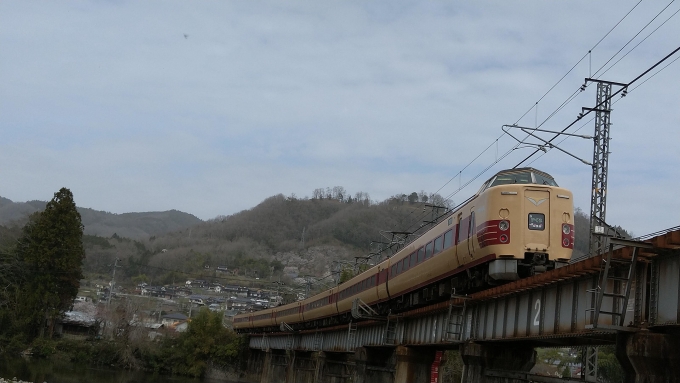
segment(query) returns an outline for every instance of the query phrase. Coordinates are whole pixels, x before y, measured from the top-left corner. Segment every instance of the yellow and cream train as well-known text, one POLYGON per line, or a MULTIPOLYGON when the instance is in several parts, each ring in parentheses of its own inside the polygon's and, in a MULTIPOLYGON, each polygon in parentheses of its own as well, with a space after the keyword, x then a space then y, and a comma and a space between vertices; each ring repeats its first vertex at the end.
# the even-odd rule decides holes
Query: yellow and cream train
POLYGON ((531 168, 522 168, 501 171, 485 182, 476 194, 451 212, 440 222, 391 257, 338 286, 301 301, 256 312, 241 314, 234 317, 234 330, 242 332, 278 331, 282 323, 296 329, 313 328, 344 323, 350 320, 352 304, 358 298, 382 314, 395 313, 448 297, 452 291, 467 292, 533 275, 566 264, 571 257, 574 244, 573 207, 572 192, 559 187, 550 174, 531 168))

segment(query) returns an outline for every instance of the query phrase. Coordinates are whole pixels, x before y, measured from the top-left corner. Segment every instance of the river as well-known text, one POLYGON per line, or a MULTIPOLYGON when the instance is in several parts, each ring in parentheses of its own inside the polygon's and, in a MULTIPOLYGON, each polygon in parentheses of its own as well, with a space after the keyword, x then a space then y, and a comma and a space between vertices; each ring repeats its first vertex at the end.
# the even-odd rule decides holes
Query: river
POLYGON ((0 363, 0 377, 7 379, 17 378, 21 380, 38 383, 46 382, 51 383, 159 383, 163 382, 178 383, 238 383, 233 381, 210 379, 196 379, 154 374, 137 371, 131 371, 102 368, 92 368, 67 362, 55 362, 39 359, 13 358, 1 358, 0 363))

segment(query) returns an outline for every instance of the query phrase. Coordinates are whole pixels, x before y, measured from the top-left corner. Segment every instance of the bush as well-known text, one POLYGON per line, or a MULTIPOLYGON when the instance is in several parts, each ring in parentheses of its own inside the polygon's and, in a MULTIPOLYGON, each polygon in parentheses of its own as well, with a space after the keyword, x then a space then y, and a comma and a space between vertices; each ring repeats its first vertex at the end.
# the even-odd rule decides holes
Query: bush
POLYGON ((57 341, 45 338, 36 338, 31 345, 32 355, 38 358, 47 358, 51 356, 56 353, 57 349, 57 341))

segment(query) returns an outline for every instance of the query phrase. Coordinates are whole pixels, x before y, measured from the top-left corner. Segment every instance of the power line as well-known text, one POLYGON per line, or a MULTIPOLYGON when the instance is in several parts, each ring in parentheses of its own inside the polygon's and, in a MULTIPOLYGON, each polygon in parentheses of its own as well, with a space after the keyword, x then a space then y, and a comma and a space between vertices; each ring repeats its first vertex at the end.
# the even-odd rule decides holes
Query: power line
MULTIPOLYGON (((641 33, 657 18, 676 0, 673 0, 665 7, 655 16, 627 42, 608 60, 590 77, 596 78, 600 78, 595 76, 612 60, 641 33)), ((612 65, 612 67, 618 63, 618 61, 612 65)), ((637 47, 636 45, 631 51, 637 47)), ((652 32, 653 34, 656 30, 652 32)), ((629 51, 626 55, 630 53, 629 51)), ((607 70, 611 69, 611 67, 608 69, 607 70)))
MULTIPOLYGON (((550 143, 571 127, 581 120, 582 118, 591 113, 593 109, 597 109, 605 102, 611 99, 625 90, 627 90, 628 87, 636 82, 665 61, 679 51, 680 51, 680 46, 666 56, 655 64, 643 72, 624 86, 591 109, 587 110, 584 114, 579 115, 576 120, 575 120, 550 139, 548 142, 550 143)), ((521 166, 521 165, 541 150, 537 149, 523 160, 517 164, 514 168, 521 166)))
MULTIPOLYGON (((517 143, 499 157, 497 153, 494 161, 464 184, 462 184, 462 173, 467 169, 495 144, 497 149, 498 141, 507 133, 503 132, 500 136, 489 145, 459 171, 456 175, 452 177, 434 193, 438 193, 445 187, 458 177, 460 181, 459 187, 446 197, 447 201, 459 192, 468 186, 494 166, 504 159, 511 153, 521 145, 517 143)), ((587 57, 592 56, 592 51, 601 44, 637 7, 643 1, 640 0, 585 54, 544 94, 540 97, 538 101, 519 118, 516 123, 520 121, 534 108, 537 113, 538 104, 553 90, 587 57)), ((580 87, 575 91, 539 124, 537 123, 537 128, 546 123, 575 99, 585 88, 580 87)), ((629 44, 636 37, 674 2, 672 0, 668 5, 632 38, 611 58, 598 70, 598 72, 629 44)), ((614 66, 658 29, 675 15, 675 13, 653 31, 642 41, 634 47, 620 59, 615 62, 608 70, 614 66)), ((409 226, 409 230, 426 216, 425 212, 419 216, 417 220, 409 226)), ((536 153, 536 151, 528 157, 514 167, 518 166, 536 153)), ((629 85, 638 80, 634 79, 629 85)), ((567 127, 563 132, 570 127, 567 127)))

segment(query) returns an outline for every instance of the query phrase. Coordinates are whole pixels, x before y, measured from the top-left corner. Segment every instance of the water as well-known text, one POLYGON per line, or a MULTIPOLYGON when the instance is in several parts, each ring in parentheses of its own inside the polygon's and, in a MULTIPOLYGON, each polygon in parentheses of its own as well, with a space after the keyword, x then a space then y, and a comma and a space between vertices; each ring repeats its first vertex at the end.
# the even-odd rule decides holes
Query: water
POLYGON ((46 382, 51 383, 159 383, 163 382, 180 383, 237 383, 232 381, 208 379, 196 379, 154 374, 137 371, 131 371, 103 368, 92 368, 67 362, 55 362, 39 359, 11 358, 2 358, 0 362, 0 377, 7 379, 15 377, 21 380, 38 383, 46 382))

